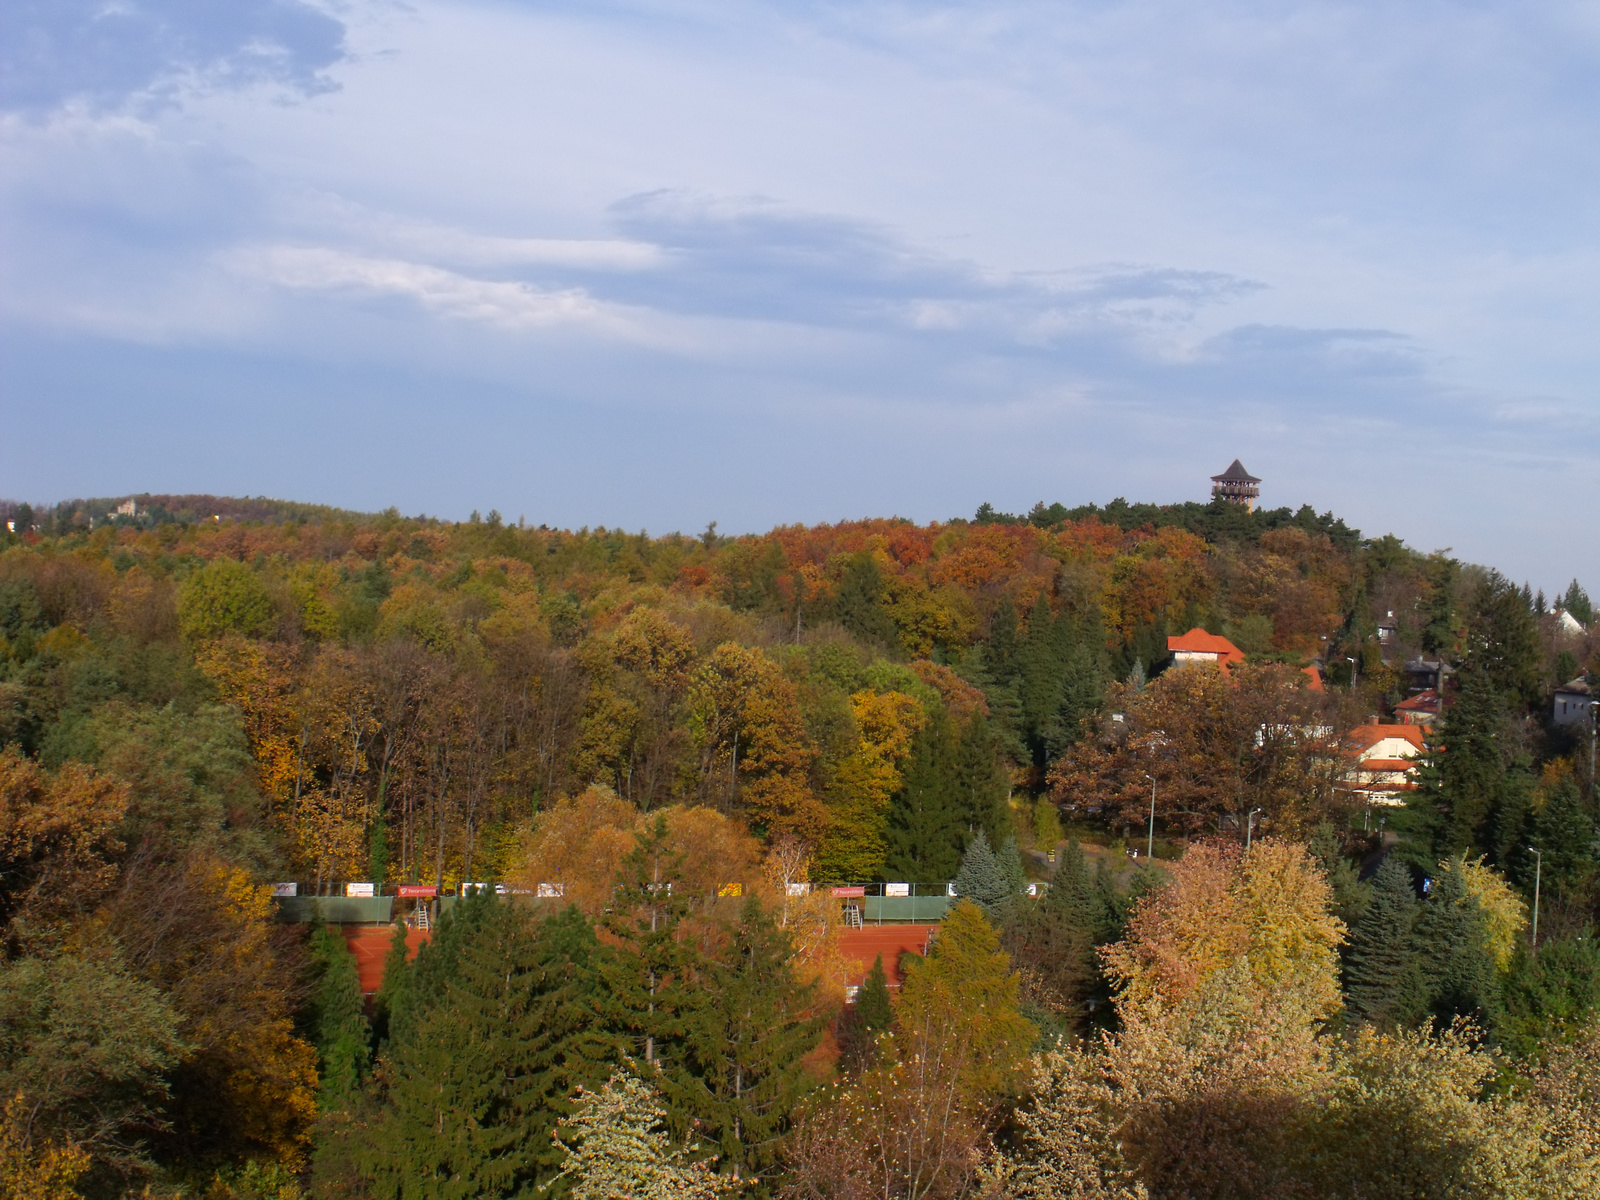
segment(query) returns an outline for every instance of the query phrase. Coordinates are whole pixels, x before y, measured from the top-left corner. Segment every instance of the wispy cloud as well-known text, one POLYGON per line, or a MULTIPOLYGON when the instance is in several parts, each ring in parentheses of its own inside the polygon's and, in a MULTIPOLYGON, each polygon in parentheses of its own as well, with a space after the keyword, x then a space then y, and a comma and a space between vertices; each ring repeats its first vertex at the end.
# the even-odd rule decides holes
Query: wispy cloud
POLYGON ((439 316, 450 319, 477 321, 510 330, 599 323, 609 319, 602 306, 581 290, 542 291, 524 283, 478 279, 432 266, 396 259, 374 258, 321 247, 272 246, 241 249, 224 256, 223 262, 242 273, 285 288, 325 292, 345 292, 372 297, 402 297, 439 316))

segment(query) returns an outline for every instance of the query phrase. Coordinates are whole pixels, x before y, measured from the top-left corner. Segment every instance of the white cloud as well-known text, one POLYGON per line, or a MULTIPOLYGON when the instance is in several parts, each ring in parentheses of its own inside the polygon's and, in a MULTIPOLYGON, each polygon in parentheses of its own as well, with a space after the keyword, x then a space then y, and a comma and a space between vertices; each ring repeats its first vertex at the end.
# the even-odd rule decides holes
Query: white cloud
POLYGON ((482 322, 509 330, 567 325, 608 326, 620 328, 619 320, 580 288, 546 292, 525 283, 477 279, 437 267, 397 259, 369 257, 329 248, 286 246, 240 248, 222 257, 224 262, 240 272, 289 289, 316 291, 347 291, 370 296, 396 296, 410 299, 429 311, 448 318, 482 322))

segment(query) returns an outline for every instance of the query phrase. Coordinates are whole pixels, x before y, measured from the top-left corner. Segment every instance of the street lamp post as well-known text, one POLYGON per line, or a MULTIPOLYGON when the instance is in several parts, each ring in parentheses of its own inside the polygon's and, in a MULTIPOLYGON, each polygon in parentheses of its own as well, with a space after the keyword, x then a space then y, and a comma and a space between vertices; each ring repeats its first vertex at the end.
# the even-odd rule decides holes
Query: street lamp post
POLYGON ((1529 850, 1536 855, 1536 870, 1535 891, 1532 926, 1532 947, 1537 950, 1537 941, 1540 895, 1540 889, 1542 870, 1542 851, 1530 846, 1529 850))
POLYGON ((1351 664, 1352 669, 1351 692, 1355 693, 1358 683, 1358 663, 1356 658, 1351 656, 1346 656, 1344 660, 1351 664))
POLYGON ((1153 776, 1146 772, 1146 778, 1150 780, 1152 785, 1150 810, 1147 843, 1147 861, 1153 859, 1153 832, 1156 798, 1156 782, 1153 776))
POLYGON ((1246 850, 1249 850, 1251 843, 1251 837, 1253 830, 1254 817, 1264 811, 1262 808, 1256 808, 1249 811, 1247 815, 1246 844, 1246 850))

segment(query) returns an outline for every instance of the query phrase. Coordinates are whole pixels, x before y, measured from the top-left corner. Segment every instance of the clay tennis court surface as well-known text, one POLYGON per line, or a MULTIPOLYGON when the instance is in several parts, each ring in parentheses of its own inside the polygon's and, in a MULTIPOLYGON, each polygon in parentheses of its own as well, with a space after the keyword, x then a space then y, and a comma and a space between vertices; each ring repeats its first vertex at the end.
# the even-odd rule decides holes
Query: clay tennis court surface
POLYGON ((931 932, 938 927, 934 924, 877 925, 843 930, 840 935, 840 952, 851 965, 846 982, 851 985, 861 984, 877 956, 881 953, 889 986, 898 987, 901 981, 898 966, 899 956, 905 952, 925 954, 931 932))
MULTIPOLYGON (((898 959, 903 952, 926 953, 930 932, 938 927, 932 924, 875 926, 842 930, 840 937, 840 951, 850 965, 847 983, 857 986, 863 981, 877 955, 882 954, 889 986, 899 987, 898 959)), ((371 996, 380 988, 393 933, 393 925, 376 926, 344 926, 342 932, 355 959, 363 993, 371 996)), ((407 929, 408 956, 412 958, 429 935, 425 930, 407 929)))
MULTIPOLYGON (((384 963, 391 947, 394 925, 375 926, 344 926, 342 932, 356 961, 362 992, 368 996, 377 992, 382 983, 384 963)), ((426 931, 407 928, 408 957, 414 957, 418 948, 429 938, 426 931)))

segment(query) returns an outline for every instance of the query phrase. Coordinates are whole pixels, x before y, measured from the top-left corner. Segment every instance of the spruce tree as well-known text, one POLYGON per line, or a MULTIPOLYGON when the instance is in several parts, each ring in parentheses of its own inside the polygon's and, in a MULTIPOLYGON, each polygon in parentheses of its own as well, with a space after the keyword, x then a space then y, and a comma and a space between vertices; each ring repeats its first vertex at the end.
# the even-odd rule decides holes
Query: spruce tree
POLYGON ((354 1101, 366 1076, 370 1059, 370 1033, 355 959, 342 936, 332 932, 319 922, 313 927, 307 946, 314 979, 304 1019, 305 1029, 319 1057, 319 1106, 323 1111, 344 1110, 354 1101))
POLYGON ((491 898, 469 928, 459 927, 453 972, 442 992, 415 1006, 397 1031, 386 1056, 387 1103, 366 1147, 364 1167, 374 1197, 425 1200, 523 1195, 555 1181, 565 1153, 552 1138, 558 1121, 571 1110, 568 1097, 581 1085, 597 1085, 612 1069, 622 1049, 601 1025, 591 961, 600 953, 592 931, 575 909, 536 925, 525 910, 491 898))
POLYGON ((1018 636, 1019 623, 1015 606, 1009 596, 1003 596, 1000 601, 991 619, 987 653, 988 669, 995 684, 1000 687, 1006 687, 1014 681, 1017 673, 1016 662, 1019 641, 1018 636))
POLYGON ((958 811, 958 819, 966 837, 978 829, 984 830, 993 843, 1005 835, 1011 824, 1008 803, 1009 785, 1006 774, 999 760, 999 747, 990 723, 981 713, 974 713, 964 724, 952 766, 951 792, 958 811))
POLYGON ((1016 837, 1006 837, 995 856, 1008 886, 1010 896, 1014 898, 1026 890, 1027 883, 1025 870, 1016 837))
POLYGON ((1355 868, 1345 855, 1332 823, 1325 821, 1317 825, 1308 844, 1308 848, 1327 874, 1333 893, 1337 914, 1347 927, 1353 929, 1371 901, 1371 887, 1361 882, 1355 868))
POLYGON ((629 1039, 629 1053, 640 1061, 643 1069, 653 1069, 677 1053, 682 1035, 681 1014, 686 1004, 687 970, 692 954, 680 939, 680 923, 687 910, 686 898, 673 885, 681 887, 682 857, 670 845, 666 821, 660 815, 621 863, 618 885, 605 927, 619 942, 619 951, 602 966, 608 1000, 608 1014, 613 1027, 629 1039))
POLYGON ((1590 598, 1575 577, 1567 589, 1562 601, 1563 608, 1575 619, 1586 626, 1594 621, 1594 612, 1590 598))
POLYGON ((878 1034, 888 1029, 892 1021, 892 1009, 882 957, 879 953, 857 993, 855 1003, 846 1006, 839 1018, 839 1036, 842 1064, 847 1071, 859 1072, 872 1066, 876 1059, 876 1039, 878 1034))
POLYGON ((846 630, 863 639, 888 647, 898 645, 898 630, 882 602, 883 586, 881 571, 870 553, 865 551, 852 556, 847 562, 839 582, 834 603, 839 620, 846 630))
MULTIPOLYGON (((1552 896, 1576 898, 1586 893, 1600 871, 1600 834, 1575 782, 1570 775, 1563 778, 1550 790, 1543 806, 1533 821, 1531 844, 1542 852, 1541 884, 1552 896)), ((1531 886, 1532 870, 1524 871, 1525 882, 1531 886)))
POLYGON ((855 1008, 863 1027, 870 1033, 874 1035, 884 1032, 890 1027, 892 1020, 891 1000, 881 952, 875 959, 872 968, 868 973, 858 994, 855 1008))
POLYGON ((696 963, 692 1005, 684 1014, 683 1054, 658 1078, 673 1126, 686 1138, 691 1132, 719 1155, 719 1171, 744 1182, 765 1178, 778 1168, 778 1146, 807 1081, 801 1060, 817 1046, 828 1017, 813 1014, 815 985, 798 983, 792 971, 793 947, 788 935, 778 928, 755 895, 746 900, 725 951, 696 963))
POLYGON ((954 881, 955 892, 960 897, 974 901, 988 914, 998 912, 1015 894, 1002 863, 991 848, 986 836, 980 829, 970 841, 954 881))
POLYGON ((1345 960, 1344 979, 1348 1008, 1354 1017, 1379 1026, 1389 1025, 1395 1018, 1415 962, 1414 930, 1419 910, 1409 869, 1392 855, 1386 856, 1372 880, 1370 902, 1352 929, 1345 960))
POLYGON ((1068 926, 1083 933, 1092 944, 1102 944, 1112 939, 1115 929, 1115 923, 1100 883, 1091 872, 1079 841, 1073 837, 1061 855, 1045 903, 1046 910, 1059 914, 1068 926))
POLYGON ((1498 1016, 1499 987, 1495 964, 1489 949, 1486 918, 1478 901, 1468 892, 1463 871, 1448 862, 1441 865, 1413 930, 1414 967, 1393 1012, 1407 1022, 1431 1019, 1437 1027, 1443 1028, 1459 1017, 1471 1020, 1483 1031, 1493 1030, 1498 1016))
POLYGON ((936 882, 950 879, 958 869, 964 832, 961 798, 955 794, 950 763, 955 748, 951 743, 948 719, 938 712, 913 739, 912 755, 900 791, 892 799, 888 818, 886 868, 888 877, 921 882, 936 882))

